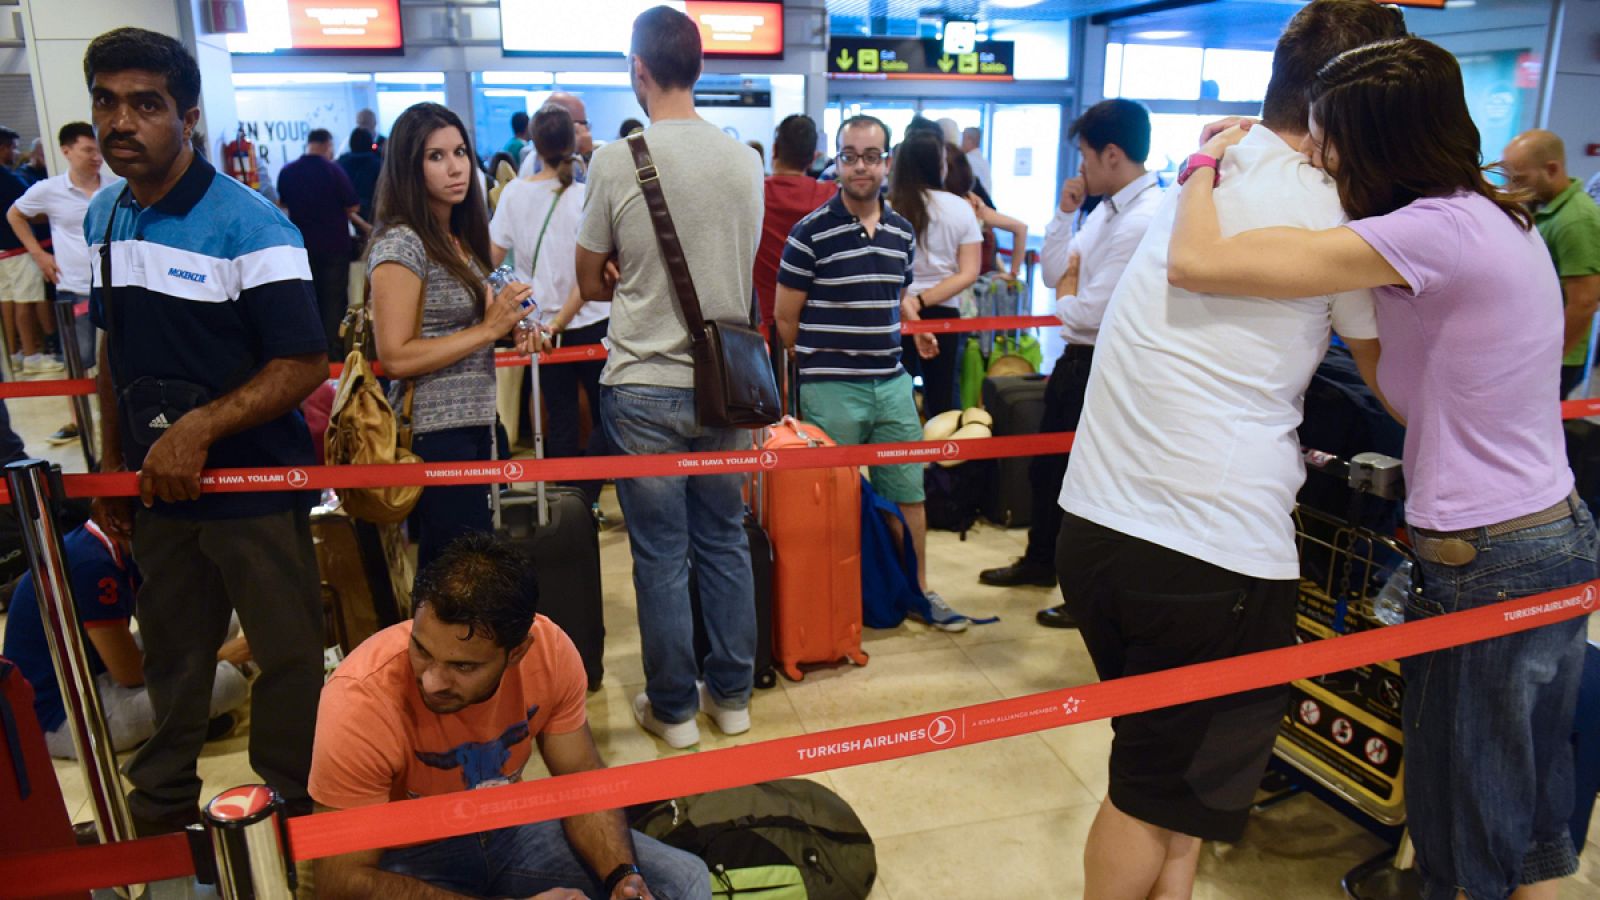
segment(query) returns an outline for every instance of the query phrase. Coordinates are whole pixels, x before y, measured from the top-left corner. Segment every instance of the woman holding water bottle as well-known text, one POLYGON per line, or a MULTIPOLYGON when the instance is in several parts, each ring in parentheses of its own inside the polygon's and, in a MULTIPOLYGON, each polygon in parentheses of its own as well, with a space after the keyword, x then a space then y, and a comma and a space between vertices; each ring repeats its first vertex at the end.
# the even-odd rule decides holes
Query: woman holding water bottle
MULTIPOLYGON (((376 193, 376 228, 367 259, 377 352, 387 375, 395 381, 391 400, 401 413, 408 383, 412 388, 413 451, 426 462, 490 460, 496 419, 493 344, 513 332, 527 350, 534 336, 516 331, 517 323, 532 309, 531 288, 515 280, 493 291, 486 283, 491 267, 487 214, 469 137, 459 117, 443 105, 422 102, 404 111, 392 128, 376 193)), ((489 486, 430 487, 423 491, 412 520, 420 570, 461 533, 492 530, 489 486)))
MULTIPOLYGON (((510 254, 515 279, 531 285, 537 304, 537 323, 549 336, 568 346, 599 344, 607 336, 610 302, 580 303, 576 279, 575 256, 585 199, 585 185, 574 180, 577 140, 574 120, 565 108, 551 104, 538 111, 531 122, 532 144, 544 166, 536 174, 506 184, 489 227, 492 262, 499 266, 510 254)), ((594 413, 599 409, 600 375, 605 363, 601 360, 539 367, 540 388, 548 413, 545 430, 545 455, 554 458, 580 456, 579 393, 580 384, 594 413)), ((608 451, 602 428, 591 429, 586 455, 606 455, 608 451)), ((598 502, 601 481, 578 482, 591 506, 598 502)))

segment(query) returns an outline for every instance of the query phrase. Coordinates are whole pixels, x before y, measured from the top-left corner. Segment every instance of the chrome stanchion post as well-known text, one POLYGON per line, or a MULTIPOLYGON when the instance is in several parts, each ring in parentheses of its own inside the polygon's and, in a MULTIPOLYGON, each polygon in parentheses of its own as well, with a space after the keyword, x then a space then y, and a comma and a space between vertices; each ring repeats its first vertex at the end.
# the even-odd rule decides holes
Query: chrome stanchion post
POLYGON ((129 840, 136 835, 123 791, 95 679, 90 669, 70 585, 62 541, 56 527, 46 477, 50 465, 41 459, 26 459, 6 465, 7 484, 19 520, 37 600, 71 733, 91 800, 91 810, 102 842, 129 840))
POLYGON ((282 800, 272 788, 260 784, 236 787, 220 794, 205 807, 204 817, 216 860, 218 889, 225 900, 293 900, 295 885, 294 866, 288 855, 289 847, 282 800))
MULTIPOLYGON (((58 326, 58 334, 68 377, 72 379, 82 379, 87 377, 87 363, 82 359, 76 333, 76 318, 72 305, 58 302, 53 304, 58 326)), ((98 468, 92 434, 94 426, 90 396, 77 394, 69 399, 75 424, 79 433, 79 440, 88 472, 95 472, 98 468)))

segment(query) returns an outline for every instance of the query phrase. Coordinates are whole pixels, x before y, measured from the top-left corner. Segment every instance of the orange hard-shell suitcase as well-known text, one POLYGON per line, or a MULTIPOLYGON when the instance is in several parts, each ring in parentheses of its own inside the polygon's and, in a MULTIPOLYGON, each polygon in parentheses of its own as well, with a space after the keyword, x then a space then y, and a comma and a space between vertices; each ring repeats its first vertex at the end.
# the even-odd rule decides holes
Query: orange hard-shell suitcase
MULTIPOLYGON (((762 493, 766 525, 773 549, 773 656, 780 670, 793 681, 802 679, 802 664, 828 664, 846 660, 863 666, 868 658, 861 648, 862 623, 859 473, 854 466, 819 469, 780 470, 764 473, 762 493)), ((787 417, 772 428, 763 447, 771 449, 836 445, 820 428, 787 417)))

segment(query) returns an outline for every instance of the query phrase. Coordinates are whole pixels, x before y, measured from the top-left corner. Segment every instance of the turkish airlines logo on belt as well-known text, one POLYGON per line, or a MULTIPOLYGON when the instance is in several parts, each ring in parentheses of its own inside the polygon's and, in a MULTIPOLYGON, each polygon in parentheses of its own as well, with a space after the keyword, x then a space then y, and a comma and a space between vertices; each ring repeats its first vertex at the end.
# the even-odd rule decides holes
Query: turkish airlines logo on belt
POLYGON ((309 482, 309 476, 304 470, 296 468, 297 469, 290 469, 286 474, 286 483, 293 488, 305 488, 309 482))
POLYGON ((956 726, 954 721, 950 716, 941 715, 931 721, 927 730, 927 736, 930 743, 941 746, 949 743, 956 735, 956 726))
POLYGON ((524 473, 524 469, 522 464, 518 462, 507 462, 504 467, 503 472, 504 478, 508 481, 515 482, 521 480, 524 473))

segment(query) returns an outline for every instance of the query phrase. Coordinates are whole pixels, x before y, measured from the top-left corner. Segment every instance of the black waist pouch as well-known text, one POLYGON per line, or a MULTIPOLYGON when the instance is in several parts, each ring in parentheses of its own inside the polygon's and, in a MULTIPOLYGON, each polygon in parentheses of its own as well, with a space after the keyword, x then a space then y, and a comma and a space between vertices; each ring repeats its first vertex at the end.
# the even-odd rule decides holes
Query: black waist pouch
POLYGON ((209 390, 201 385, 178 379, 165 379, 146 376, 136 379, 120 391, 120 402, 124 416, 124 445, 129 467, 133 469, 135 457, 141 462, 146 452, 180 417, 212 400, 209 390))

